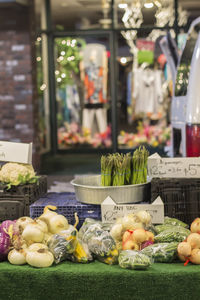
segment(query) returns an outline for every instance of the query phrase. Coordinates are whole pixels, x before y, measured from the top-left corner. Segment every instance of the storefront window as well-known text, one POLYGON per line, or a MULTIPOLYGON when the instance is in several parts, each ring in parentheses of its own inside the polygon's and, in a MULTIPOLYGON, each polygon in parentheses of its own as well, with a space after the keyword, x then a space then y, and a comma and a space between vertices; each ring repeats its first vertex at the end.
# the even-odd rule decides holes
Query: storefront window
POLYGON ((170 140, 170 130, 169 126, 170 120, 170 108, 172 92, 172 78, 170 70, 160 46, 159 42, 166 33, 165 31, 155 30, 146 35, 137 32, 131 34, 136 36, 134 41, 130 40, 128 35, 123 32, 123 38, 119 34, 118 41, 118 61, 119 73, 118 88, 120 92, 118 94, 118 144, 120 149, 132 149, 142 144, 152 147, 164 147, 168 145, 170 140))
POLYGON ((55 39, 55 70, 56 92, 57 116, 57 125, 58 149, 69 149, 78 146, 92 148, 109 148, 112 146, 111 137, 110 102, 109 79, 109 60, 110 54, 108 46, 108 39, 102 38, 81 38, 67 36, 67 37, 55 39))

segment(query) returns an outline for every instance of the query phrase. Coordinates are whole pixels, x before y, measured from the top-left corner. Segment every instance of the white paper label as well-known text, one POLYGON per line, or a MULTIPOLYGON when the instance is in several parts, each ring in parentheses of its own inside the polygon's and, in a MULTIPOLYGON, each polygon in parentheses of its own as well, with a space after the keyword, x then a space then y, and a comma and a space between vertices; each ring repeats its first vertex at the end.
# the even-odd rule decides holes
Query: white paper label
POLYGON ((23 163, 32 164, 32 143, 20 143, 10 142, 0 141, 0 161, 13 162, 23 163))
POLYGON ((155 154, 157 155, 153 155, 148 158, 148 175, 153 178, 155 177, 164 178, 162 177, 181 178, 200 178, 200 159, 199 157, 193 158, 161 158, 159 155, 155 154))
POLYGON ((155 201, 151 204, 122 204, 120 205, 115 203, 112 198, 108 196, 103 202, 101 205, 101 208, 102 222, 107 223, 113 223, 115 222, 117 218, 142 210, 149 212, 152 218, 152 223, 155 224, 162 224, 164 221, 164 205, 160 197, 157 197, 155 201))

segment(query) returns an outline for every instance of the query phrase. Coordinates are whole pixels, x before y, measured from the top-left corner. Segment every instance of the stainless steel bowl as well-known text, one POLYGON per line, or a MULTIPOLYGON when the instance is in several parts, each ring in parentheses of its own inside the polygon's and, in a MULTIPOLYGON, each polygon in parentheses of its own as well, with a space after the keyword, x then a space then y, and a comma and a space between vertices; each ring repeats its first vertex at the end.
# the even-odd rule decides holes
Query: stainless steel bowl
POLYGON ((73 179, 71 183, 74 187, 77 199, 81 202, 91 204, 101 204, 105 200, 108 195, 118 204, 145 202, 150 201, 150 180, 146 183, 142 184, 129 185, 119 186, 101 186, 101 175, 96 175, 92 176, 84 176, 73 179))

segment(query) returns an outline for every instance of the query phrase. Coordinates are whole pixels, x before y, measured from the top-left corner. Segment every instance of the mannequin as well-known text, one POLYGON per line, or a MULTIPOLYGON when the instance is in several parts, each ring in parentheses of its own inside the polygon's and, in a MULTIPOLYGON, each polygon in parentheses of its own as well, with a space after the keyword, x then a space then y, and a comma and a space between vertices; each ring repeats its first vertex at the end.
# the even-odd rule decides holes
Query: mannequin
POLYGON ((80 64, 81 78, 84 83, 85 91, 84 95, 84 99, 83 118, 82 127, 86 129, 94 130, 95 122, 96 118, 97 128, 98 132, 102 133, 106 131, 107 127, 107 113, 104 105, 107 101, 107 55, 105 46, 98 44, 87 44, 83 51, 83 59, 80 64))

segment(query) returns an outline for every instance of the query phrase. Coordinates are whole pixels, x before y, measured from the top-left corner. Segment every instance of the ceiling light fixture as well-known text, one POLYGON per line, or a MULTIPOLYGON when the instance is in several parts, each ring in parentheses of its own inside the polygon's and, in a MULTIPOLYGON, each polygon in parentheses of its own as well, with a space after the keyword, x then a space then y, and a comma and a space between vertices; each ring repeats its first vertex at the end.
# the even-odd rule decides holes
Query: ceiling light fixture
POLYGON ((144 7, 148 9, 149 9, 153 7, 154 5, 154 3, 152 1, 148 0, 146 2, 145 0, 144 7))
POLYGON ((121 9, 123 9, 127 8, 127 2, 126 4, 124 0, 122 0, 118 3, 118 7, 121 9))

